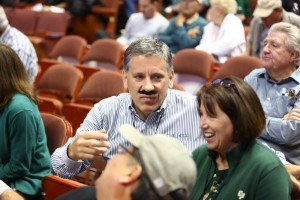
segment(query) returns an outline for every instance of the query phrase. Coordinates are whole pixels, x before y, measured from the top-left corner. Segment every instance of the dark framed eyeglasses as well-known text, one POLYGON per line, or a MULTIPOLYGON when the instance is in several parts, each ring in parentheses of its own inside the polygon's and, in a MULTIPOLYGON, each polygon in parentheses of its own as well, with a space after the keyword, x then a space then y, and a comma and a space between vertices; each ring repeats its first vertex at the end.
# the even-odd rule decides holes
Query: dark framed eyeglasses
POLYGON ((233 88, 234 90, 238 95, 239 96, 240 96, 239 92, 234 82, 228 79, 216 79, 214 80, 213 80, 211 84, 214 85, 220 85, 224 87, 225 88, 233 88))

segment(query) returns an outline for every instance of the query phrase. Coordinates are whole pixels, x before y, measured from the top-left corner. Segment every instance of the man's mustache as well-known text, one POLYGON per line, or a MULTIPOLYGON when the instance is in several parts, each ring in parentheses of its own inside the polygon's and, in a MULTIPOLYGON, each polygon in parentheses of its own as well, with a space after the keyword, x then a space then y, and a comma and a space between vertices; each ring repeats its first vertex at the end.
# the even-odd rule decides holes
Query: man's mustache
POLYGON ((149 95, 153 95, 157 93, 157 91, 155 90, 148 91, 142 90, 139 91, 140 94, 149 95))

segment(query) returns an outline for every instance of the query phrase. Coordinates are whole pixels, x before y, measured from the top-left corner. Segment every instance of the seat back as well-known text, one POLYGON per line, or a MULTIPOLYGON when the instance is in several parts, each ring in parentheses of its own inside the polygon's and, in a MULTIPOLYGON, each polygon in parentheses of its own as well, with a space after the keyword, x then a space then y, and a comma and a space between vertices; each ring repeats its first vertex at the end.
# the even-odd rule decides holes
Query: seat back
POLYGON ((65 193, 77 188, 85 186, 85 185, 76 181, 61 178, 55 175, 49 175, 42 178, 42 191, 44 195, 44 200, 53 200, 65 193))
POLYGON ((256 68, 258 68, 262 67, 261 60, 258 58, 253 56, 245 55, 241 55, 243 56, 238 56, 229 58, 226 62, 221 65, 219 71, 216 72, 213 76, 212 80, 217 79, 222 79, 226 77, 231 75, 239 77, 243 79, 243 78, 253 70, 256 68))
POLYGON ((61 38, 55 45, 49 54, 48 58, 52 58, 57 59, 60 61, 64 61, 75 64, 76 63, 80 63, 83 56, 85 52, 87 46, 87 42, 83 37, 75 35, 69 35, 61 38))
POLYGON ((50 67, 44 72, 37 85, 37 95, 49 97, 58 99, 64 103, 73 101, 77 96, 80 90, 82 81, 83 79, 83 75, 81 71, 72 65, 65 63, 60 63, 54 65, 50 67))
POLYGON ((59 13, 47 11, 41 11, 39 14, 39 18, 36 27, 36 33, 37 35, 42 36, 54 37, 59 35, 60 37, 66 35, 67 28, 68 22, 68 13, 64 12, 63 13, 59 13))
POLYGON ((119 4, 120 0, 102 0, 101 2, 104 7, 109 8, 117 8, 118 7, 120 3, 119 4))
POLYGON ((55 149, 60 147, 63 146, 69 137, 72 137, 73 133, 72 127, 70 123, 66 120, 60 116, 49 113, 47 113, 41 112, 41 116, 44 124, 47 138, 47 143, 50 154, 52 154, 55 150, 55 149))
POLYGON ((175 81, 182 85, 186 91, 191 92, 189 93, 195 94, 201 87, 205 83, 210 80, 212 72, 213 60, 212 56, 206 52, 197 50, 195 49, 189 48, 187 49, 183 49, 177 52, 174 56, 173 62, 175 75, 175 81))
POLYGON ((51 98, 45 96, 37 95, 39 101, 38 106, 39 111, 42 112, 52 113, 58 115, 62 115, 62 112, 63 104, 60 100, 53 98, 49 97, 51 98))
POLYGON ((101 0, 101 6, 95 5, 97 6, 92 6, 91 10, 93 14, 101 15, 102 16, 108 20, 105 30, 112 38, 115 38, 116 26, 118 23, 119 8, 122 3, 123 5, 123 1, 119 0, 101 0))
POLYGON ((35 33, 35 29, 38 17, 38 16, 37 12, 27 9, 15 9, 11 20, 10 25, 16 28, 20 31, 27 35, 32 35, 35 33))
POLYGON ((9 22, 10 24, 13 17, 14 13, 14 8, 8 6, 4 6, 3 8, 7 17, 7 18, 9 22))
POLYGON ((117 69, 120 61, 122 49, 122 47, 116 40, 107 38, 103 38, 105 39, 99 39, 92 43, 91 47, 88 49, 82 60, 83 64, 91 66, 98 66, 113 70, 117 69))
POLYGON ((98 156, 97 158, 96 156, 92 164, 85 172, 86 173, 75 177, 75 180, 79 180, 78 181, 87 185, 95 185, 95 182, 101 175, 106 166, 107 162, 108 161, 104 160, 102 156, 98 156))
POLYGON ((84 78, 83 79, 83 83, 84 83, 88 80, 90 76, 97 72, 102 71, 100 70, 105 70, 104 68, 98 67, 93 67, 85 65, 77 64, 76 63, 75 67, 81 70, 83 74, 84 78))
POLYGON ((66 119, 71 123, 73 130, 73 135, 75 135, 77 130, 80 126, 81 123, 83 122, 87 115, 90 110, 91 110, 92 106, 75 103, 67 103, 66 105, 65 103, 62 109, 62 113, 65 118, 66 119))
POLYGON ((45 53, 48 54, 52 49, 59 39, 66 35, 67 33, 68 19, 69 15, 67 12, 59 13, 47 11, 42 11, 40 12, 39 13, 39 17, 36 26, 35 32, 34 36, 41 38, 44 48, 45 53))
POLYGON ((41 67, 41 76, 43 75, 46 70, 56 64, 62 63, 61 62, 55 59, 41 58, 43 59, 39 59, 38 61, 38 65, 41 67))
POLYGON ((100 71, 95 73, 86 81, 86 82, 82 89, 81 89, 75 102, 78 103, 89 105, 93 105, 103 99, 108 97, 115 96, 125 91, 124 89, 123 82, 123 78, 121 74, 116 72, 110 71, 100 71))

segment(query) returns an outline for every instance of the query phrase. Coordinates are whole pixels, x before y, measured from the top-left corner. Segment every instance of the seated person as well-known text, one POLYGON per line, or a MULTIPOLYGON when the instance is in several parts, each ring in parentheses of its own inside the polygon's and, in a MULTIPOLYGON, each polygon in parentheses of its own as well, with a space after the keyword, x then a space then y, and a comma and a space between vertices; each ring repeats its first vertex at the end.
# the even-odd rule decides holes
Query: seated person
POLYGON ((129 44, 138 39, 144 37, 151 37, 155 38, 159 32, 163 30, 168 26, 169 22, 168 20, 157 11, 157 0, 139 0, 139 8, 140 12, 132 14, 129 18, 126 24, 124 32, 118 39, 117 37, 117 41, 123 45, 123 49, 125 50, 128 46, 129 44))
POLYGON ((101 156, 105 158, 110 158, 117 153, 117 147, 128 143, 121 136, 118 131, 119 127, 124 124, 131 124, 137 129, 145 135, 151 135, 159 133, 168 135, 176 138, 185 145, 188 150, 192 151, 204 141, 200 134, 199 123, 199 116, 196 107, 196 97, 185 91, 170 89, 173 85, 174 75, 171 52, 167 45, 157 39, 149 38, 143 38, 135 41, 129 45, 125 52, 123 68, 124 86, 128 93, 124 93, 102 100, 93 107, 79 128, 78 128, 74 137, 68 139, 67 143, 62 147, 56 149, 51 158, 52 168, 57 175, 64 178, 71 178, 90 167, 95 158, 101 156))
MULTIPOLYGON (((113 194, 111 190, 106 188, 108 187, 117 188, 113 191, 117 194, 122 191, 126 191, 129 187, 130 189, 135 182, 135 181, 129 184, 123 184, 123 182, 116 181, 113 177, 118 177, 121 175, 115 171, 121 171, 119 170, 127 167, 116 163, 116 159, 120 160, 120 155, 112 158, 103 174, 104 177, 99 179, 96 183, 98 194, 98 199, 102 199, 103 195, 107 198, 111 197, 113 194), (103 189, 104 191, 99 192, 103 189), (111 184, 104 184, 109 183, 111 184)), ((72 200, 76 198, 83 200, 92 200, 96 199, 96 194, 95 187, 84 187, 71 191, 61 196, 56 200, 72 200)), ((300 195, 300 166, 293 165, 285 165, 287 170, 291 176, 294 186, 294 191, 295 195, 300 195)), ((177 166, 175 158, 173 162, 164 165, 167 170, 170 164, 170 167, 177 166)), ((162 153, 163 157, 169 157, 169 152, 163 154, 162 153)), ((141 198, 137 197, 136 199, 140 199, 145 200, 146 196, 145 195, 141 198)), ((149 139, 153 137, 152 136, 145 140, 157 140, 155 139, 149 139)), ((169 145, 161 145, 163 149, 167 146, 169 145)), ((171 153, 176 155, 178 151, 171 153)), ((141 180, 142 176, 138 176, 139 180, 141 180)), ((169 142, 168 139, 163 143, 169 142)), ((122 153, 124 149, 120 149, 122 153)), ((156 155, 156 150, 153 154, 156 155)), ((126 199, 129 196, 125 195, 126 199)), ((174 147, 173 143, 171 147, 174 147)), ((143 166, 142 168, 142 174, 143 172, 143 166)), ((176 200, 178 198, 172 198, 176 200)), ((159 160, 164 160, 163 158, 159 160)), ((122 193, 119 195, 124 195, 122 193)), ((153 151, 151 148, 150 151, 153 151)), ((127 154, 127 156, 131 156, 127 154)), ((174 176, 175 178, 178 176, 174 176)), ((133 189, 136 191, 137 189, 133 189)), ((141 188, 143 187, 138 187, 141 188)))
POLYGON ((132 14, 136 12, 136 7, 138 3, 138 0, 124 0, 125 14, 128 19, 132 14))
MULTIPOLYGON (((182 0, 173 0, 170 4, 165 7, 164 12, 168 15, 172 15, 170 16, 177 15, 180 11, 180 1, 182 0)), ((200 7, 199 11, 199 15, 205 18, 206 16, 207 11, 209 7, 209 0, 198 0, 200 7)))
POLYGON ((33 84, 38 72, 38 58, 34 47, 28 37, 20 31, 10 25, 3 7, 1 5, 0 7, 0 43, 8 46, 12 48, 18 55, 23 63, 24 67, 26 70, 30 83, 33 84))
POLYGON ((237 6, 237 9, 236 16, 238 16, 242 21, 244 25, 249 25, 250 22, 253 16, 252 17, 252 12, 249 0, 236 0, 238 8, 237 6))
POLYGON ((239 78, 231 76, 222 80, 218 79, 209 84, 203 86, 197 95, 200 115, 200 127, 207 143, 199 146, 192 154, 197 166, 197 180, 189 200, 210 199, 253 199, 260 200, 270 199, 275 200, 290 199, 291 187, 291 181, 282 163, 274 153, 256 139, 261 133, 265 126, 265 115, 260 101, 255 92, 246 82, 239 78))
POLYGON ((158 39, 162 41, 168 45, 172 53, 175 53, 180 50, 186 48, 194 48, 198 44, 202 37, 203 33, 203 29, 207 22, 204 18, 199 16, 198 12, 200 8, 200 3, 196 0, 180 0, 180 10, 179 14, 171 19, 168 27, 162 32, 158 34, 158 39))
MULTIPOLYGON (((109 160, 107 165, 101 176, 96 182, 97 199, 116 199, 120 200, 125 199, 141 200, 154 199, 165 199, 167 196, 174 200, 183 200, 187 198, 194 185, 196 176, 196 169, 195 164, 190 154, 181 143, 177 140, 168 136, 159 134, 151 136, 144 136, 140 133, 132 126, 127 124, 120 127, 120 134, 133 145, 130 148, 119 146, 119 154, 109 160)), ((80 200, 95 199, 96 193, 94 187, 86 187, 72 191, 61 196, 57 200, 77 199, 80 195, 80 200)))
POLYGON ((204 34, 199 45, 195 48, 198 50, 206 51, 214 56, 216 62, 223 63, 230 57, 244 54, 246 49, 246 45, 244 29, 242 22, 235 14, 237 10, 237 4, 235 0, 211 0, 211 5, 208 11, 207 18, 210 22, 204 29, 204 34))
POLYGON ((275 153, 285 166, 286 169, 289 174, 293 185, 292 196, 296 198, 291 198, 294 199, 300 198, 300 165, 294 165, 290 163, 287 161, 286 160, 285 156, 282 152, 274 150, 274 149, 269 147, 265 142, 263 142, 261 143, 265 145, 275 153))
POLYGON ((34 92, 33 86, 29 82, 27 74, 21 60, 15 52, 9 47, 0 43, 0 92, 1 90, 0 102, 0 179, 24 196, 27 199, 42 199, 42 178, 52 173, 50 161, 50 156, 47 144, 47 139, 43 122, 37 104, 38 102, 34 92))
POLYGON ((297 15, 291 12, 287 12, 283 9, 282 4, 282 0, 258 0, 256 7, 253 13, 254 18, 251 20, 249 33, 247 36, 247 48, 246 53, 253 56, 261 57, 264 44, 264 40, 270 27, 274 24, 280 22, 284 22, 292 24, 300 28, 300 16, 297 15))
POLYGON ((300 102, 299 98, 300 90, 300 70, 297 64, 300 56, 300 52, 299 48, 300 44, 300 31, 296 26, 283 22, 272 25, 264 41, 264 47, 262 53, 262 66, 264 67, 252 71, 249 75, 245 77, 245 81, 255 90, 263 106, 267 122, 260 138, 272 148, 283 153, 289 163, 300 165, 300 161, 299 157, 300 151, 300 102))

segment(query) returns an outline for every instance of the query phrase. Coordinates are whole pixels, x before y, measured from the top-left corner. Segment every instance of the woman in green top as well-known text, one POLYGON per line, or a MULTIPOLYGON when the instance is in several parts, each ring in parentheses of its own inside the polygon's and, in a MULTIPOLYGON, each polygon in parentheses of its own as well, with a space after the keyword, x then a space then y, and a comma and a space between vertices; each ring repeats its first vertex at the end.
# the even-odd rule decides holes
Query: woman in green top
POLYGON ((49 153, 44 126, 37 105, 37 100, 34 94, 33 86, 30 83, 27 74, 23 65, 17 54, 10 48, 0 43, 0 179, 20 193, 27 199, 42 199, 41 186, 42 177, 51 173, 50 155, 49 153))
POLYGON ((197 95, 198 99, 200 118, 200 127, 207 143, 197 148, 192 154, 197 166, 197 180, 189 199, 192 200, 207 199, 233 200, 237 199, 242 200, 265 200, 269 199, 276 200, 283 200, 290 199, 291 185, 291 181, 283 165, 277 156, 264 145, 256 140, 264 128, 265 124, 265 117, 263 109, 255 92, 249 85, 239 78, 233 77, 229 77, 222 80, 216 80, 210 85, 203 86, 197 95))

